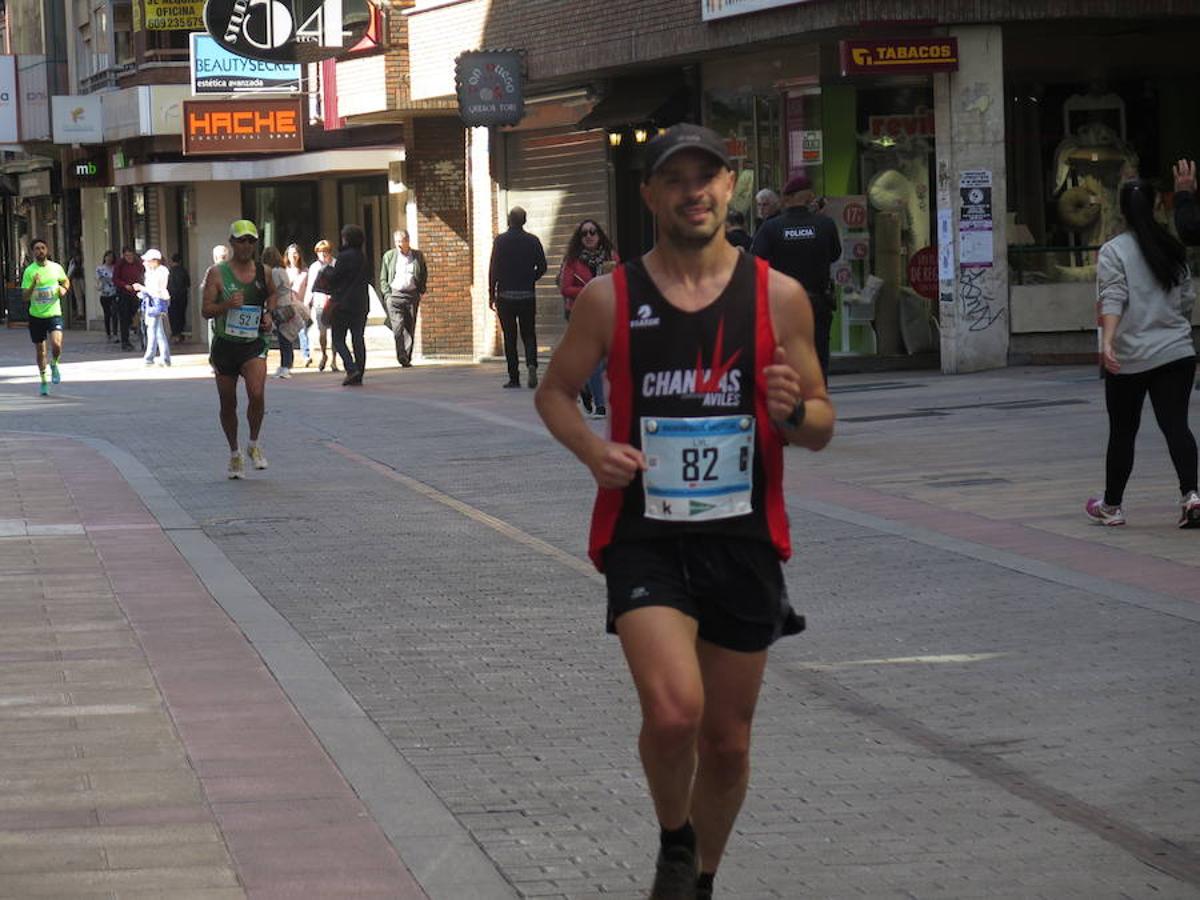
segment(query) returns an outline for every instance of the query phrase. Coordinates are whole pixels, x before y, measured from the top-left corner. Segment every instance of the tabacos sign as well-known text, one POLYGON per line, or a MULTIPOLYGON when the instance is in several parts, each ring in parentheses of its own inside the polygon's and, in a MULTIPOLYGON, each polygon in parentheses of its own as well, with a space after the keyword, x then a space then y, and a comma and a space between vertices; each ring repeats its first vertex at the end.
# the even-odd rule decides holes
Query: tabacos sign
POLYGON ((298 99, 268 100, 264 99, 227 101, 205 100, 184 100, 183 105, 183 151, 185 155, 200 155, 296 152, 303 151, 302 102, 298 99))
POLYGON ((243 57, 270 62, 312 62, 382 48, 382 17, 379 0, 206 0, 203 17, 205 29, 227 50, 243 57))
POLYGON ((923 73, 957 71, 959 67, 958 43, 955 37, 939 38, 908 38, 865 40, 845 40, 840 42, 841 67, 843 75, 882 74, 919 74, 923 73))

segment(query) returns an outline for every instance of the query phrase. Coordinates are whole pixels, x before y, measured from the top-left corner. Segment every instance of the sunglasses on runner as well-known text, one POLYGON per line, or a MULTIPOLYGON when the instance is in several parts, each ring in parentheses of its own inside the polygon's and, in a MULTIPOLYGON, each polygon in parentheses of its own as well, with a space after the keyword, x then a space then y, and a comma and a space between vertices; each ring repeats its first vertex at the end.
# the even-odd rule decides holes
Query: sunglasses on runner
POLYGON ((240 237, 236 237, 232 239, 232 243, 257 243, 257 238, 253 236, 242 236, 240 237))
POLYGON ((594 229, 581 229, 581 236, 598 236, 598 231, 594 229))

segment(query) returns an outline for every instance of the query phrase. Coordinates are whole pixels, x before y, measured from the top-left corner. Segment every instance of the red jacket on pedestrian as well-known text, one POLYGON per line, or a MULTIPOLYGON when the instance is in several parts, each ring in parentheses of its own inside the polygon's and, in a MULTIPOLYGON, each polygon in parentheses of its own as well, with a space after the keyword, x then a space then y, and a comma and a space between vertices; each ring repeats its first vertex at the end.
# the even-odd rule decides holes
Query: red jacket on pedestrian
MULTIPOLYGON (((586 284, 599 274, 593 270, 582 258, 577 257, 569 260, 564 260, 560 269, 558 280, 560 291, 564 298, 566 311, 570 313, 576 299, 586 284)), ((611 260, 614 264, 620 262, 615 249, 611 254, 611 260)))
POLYGON ((145 271, 143 263, 139 260, 131 263, 126 261, 123 256, 115 263, 113 271, 113 283, 120 293, 132 297, 136 294, 132 285, 144 283, 145 271))

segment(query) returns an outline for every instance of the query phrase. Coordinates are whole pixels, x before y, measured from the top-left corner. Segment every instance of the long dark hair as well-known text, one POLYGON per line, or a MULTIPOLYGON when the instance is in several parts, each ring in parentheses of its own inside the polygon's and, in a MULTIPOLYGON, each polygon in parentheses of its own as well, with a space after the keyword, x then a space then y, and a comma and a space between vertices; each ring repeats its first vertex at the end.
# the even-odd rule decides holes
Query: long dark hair
POLYGON ((1153 183, 1145 179, 1137 179, 1125 183, 1120 189, 1120 209, 1128 229, 1134 236, 1145 261, 1164 290, 1169 291, 1184 281, 1187 273, 1186 254, 1185 246, 1154 218, 1156 192, 1153 183))
POLYGON ((599 238, 597 249, 603 253, 606 258, 611 258, 613 249, 612 243, 602 228, 595 220, 584 219, 577 227, 570 240, 566 253, 566 259, 571 260, 579 258, 583 249, 583 240, 582 231, 585 226, 591 224, 596 230, 599 238))

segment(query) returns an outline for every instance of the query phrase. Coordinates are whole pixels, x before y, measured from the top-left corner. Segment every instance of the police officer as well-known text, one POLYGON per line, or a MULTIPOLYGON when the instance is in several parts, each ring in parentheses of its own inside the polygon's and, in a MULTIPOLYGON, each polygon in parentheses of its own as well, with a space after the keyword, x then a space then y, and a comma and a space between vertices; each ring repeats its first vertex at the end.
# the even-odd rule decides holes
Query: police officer
POLYGON ((751 252, 767 261, 772 268, 794 278, 804 286, 813 307, 816 348, 823 376, 828 382, 830 334, 834 305, 829 268, 841 257, 842 250, 836 226, 831 219, 813 210, 814 194, 809 177, 801 173, 788 180, 783 193, 784 212, 764 224, 755 235, 751 252))

